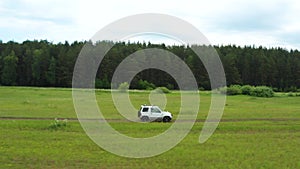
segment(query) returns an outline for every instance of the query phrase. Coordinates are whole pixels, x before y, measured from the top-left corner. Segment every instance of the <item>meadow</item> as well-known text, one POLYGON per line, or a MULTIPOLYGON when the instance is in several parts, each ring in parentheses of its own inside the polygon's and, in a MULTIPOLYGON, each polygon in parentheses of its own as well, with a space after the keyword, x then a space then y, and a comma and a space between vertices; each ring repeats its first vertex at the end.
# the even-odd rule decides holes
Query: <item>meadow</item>
MULTIPOLYGON (((0 88, 0 168, 244 168, 300 168, 300 97, 291 97, 284 93, 278 93, 272 98, 264 98, 245 96, 228 96, 222 120, 214 134, 204 144, 199 144, 199 135, 208 112, 211 97, 209 92, 200 92, 201 101, 197 121, 187 136, 177 146, 162 154, 154 157, 137 159, 121 157, 110 153, 97 146, 85 133, 77 120, 72 99, 72 89, 64 88, 3 87, 0 88), (65 125, 59 126, 54 124, 54 118, 63 119, 69 119, 65 125)), ((124 120, 117 112, 113 104, 110 92, 103 90, 96 90, 96 96, 99 107, 109 121, 110 125, 123 134, 134 137, 150 137, 163 132, 170 127, 173 123, 135 123, 124 120)), ((175 91, 166 95, 167 101, 166 109, 174 114, 176 119, 180 106, 180 94, 175 91)), ((130 98, 133 104, 137 109, 142 104, 149 103, 149 91, 130 91, 130 98)))

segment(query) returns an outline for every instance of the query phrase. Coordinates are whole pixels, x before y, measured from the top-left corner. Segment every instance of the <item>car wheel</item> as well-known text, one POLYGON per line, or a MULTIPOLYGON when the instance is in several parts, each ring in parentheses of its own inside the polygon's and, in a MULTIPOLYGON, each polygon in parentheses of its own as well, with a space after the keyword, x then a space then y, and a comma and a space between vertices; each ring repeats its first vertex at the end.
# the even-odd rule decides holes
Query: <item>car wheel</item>
POLYGON ((166 116, 164 117, 163 118, 163 122, 170 122, 171 120, 171 118, 167 116, 166 116))
POLYGON ((143 116, 142 118, 141 116, 141 121, 144 122, 148 122, 149 121, 149 117, 145 116, 143 116))

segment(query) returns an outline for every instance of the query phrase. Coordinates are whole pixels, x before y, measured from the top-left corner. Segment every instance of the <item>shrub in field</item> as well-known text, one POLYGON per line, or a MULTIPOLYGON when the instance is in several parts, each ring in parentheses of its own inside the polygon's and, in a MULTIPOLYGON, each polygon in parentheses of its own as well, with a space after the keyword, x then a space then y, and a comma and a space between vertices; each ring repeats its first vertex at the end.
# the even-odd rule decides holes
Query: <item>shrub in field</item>
POLYGON ((67 119, 62 120, 58 120, 56 117, 54 121, 48 128, 51 130, 56 130, 61 129, 67 127, 67 123, 68 123, 67 119))
POLYGON ((219 90, 221 94, 234 95, 241 95, 241 94, 245 95, 249 95, 259 97, 272 97, 274 96, 274 92, 272 88, 265 86, 259 86, 255 87, 248 85, 241 86, 239 85, 230 85, 232 86, 220 88, 219 90))
POLYGON ((282 90, 278 88, 274 87, 272 88, 274 92, 282 92, 282 90))
POLYGON ((156 88, 156 86, 152 83, 149 82, 145 80, 140 79, 138 82, 138 87, 137 85, 138 89, 152 90, 156 88))
POLYGON ((232 85, 226 88, 227 90, 226 92, 225 88, 221 89, 221 93, 225 94, 226 93, 228 95, 238 95, 242 94, 241 86, 239 85, 232 85))
POLYGON ((241 87, 242 94, 245 95, 250 95, 254 88, 254 87, 249 85, 245 85, 241 87))
POLYGON ((256 88, 255 86, 250 94, 251 96, 262 97, 273 97, 274 95, 274 90, 273 92, 272 88, 265 86, 257 86, 256 88))
POLYGON ((118 88, 118 90, 122 92, 126 92, 129 88, 129 86, 128 82, 124 82, 120 84, 118 88))
POLYGON ((173 84, 169 84, 169 82, 166 86, 169 90, 173 90, 174 89, 174 85, 173 84))
POLYGON ((171 93, 171 92, 168 88, 164 87, 159 87, 154 90, 158 93, 165 93, 168 94, 166 93, 171 93))
POLYGON ((286 95, 288 96, 291 97, 295 97, 293 96, 298 97, 300 96, 300 93, 296 93, 290 92, 286 95))
POLYGON ((227 94, 227 88, 229 87, 224 86, 226 87, 219 88, 220 93, 223 94, 227 94))
POLYGON ((199 91, 204 91, 206 90, 202 87, 199 87, 199 91))
POLYGON ((95 88, 108 89, 112 86, 111 85, 109 81, 108 82, 107 78, 103 79, 103 80, 96 78, 95 83, 95 88))
POLYGON ((285 88, 285 92, 297 92, 297 90, 298 90, 296 86, 292 86, 288 88, 285 88))

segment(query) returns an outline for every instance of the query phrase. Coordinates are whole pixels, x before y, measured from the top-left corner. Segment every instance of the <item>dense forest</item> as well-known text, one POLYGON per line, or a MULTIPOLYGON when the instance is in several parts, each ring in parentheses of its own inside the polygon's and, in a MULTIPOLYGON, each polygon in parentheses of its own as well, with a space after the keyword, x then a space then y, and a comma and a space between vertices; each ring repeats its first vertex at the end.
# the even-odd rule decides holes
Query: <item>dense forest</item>
MULTIPOLYGON (((11 41, 6 43, 0 42, 0 85, 11 86, 32 86, 55 87, 71 87, 73 69, 78 55, 85 43, 76 41, 71 44, 67 42, 55 44, 49 42, 45 40, 39 41, 26 41, 19 43, 11 41)), ((223 64, 228 85, 235 84, 248 85, 264 85, 272 87, 278 91, 294 91, 300 88, 300 52, 296 50, 288 50, 280 48, 271 48, 269 49, 261 47, 247 46, 241 47, 233 45, 227 46, 214 46, 220 57, 223 64)), ((210 89, 210 85, 207 73, 201 62, 189 46, 180 46, 176 45, 170 46, 147 43, 131 43, 119 42, 114 44, 114 47, 109 51, 100 65, 96 80, 96 88, 110 88, 110 81, 115 69, 122 60, 134 52, 142 49, 151 48, 158 48, 167 50, 175 54, 185 61, 195 75, 199 88, 206 89, 210 89)), ((131 88, 142 88, 139 82, 141 79, 145 82, 153 83, 156 86, 165 86, 171 89, 176 89, 177 85, 173 78, 166 73, 159 70, 153 70, 149 69, 138 73, 130 85, 131 88)), ((103 42, 107 44, 113 42, 103 42)))

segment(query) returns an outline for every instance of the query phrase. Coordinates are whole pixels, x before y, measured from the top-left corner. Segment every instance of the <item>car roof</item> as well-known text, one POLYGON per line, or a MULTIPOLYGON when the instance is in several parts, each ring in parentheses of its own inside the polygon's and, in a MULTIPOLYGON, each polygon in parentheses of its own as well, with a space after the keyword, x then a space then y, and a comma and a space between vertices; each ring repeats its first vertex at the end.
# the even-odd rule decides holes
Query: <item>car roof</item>
POLYGON ((157 107, 159 106, 151 105, 141 105, 141 107, 157 107))

